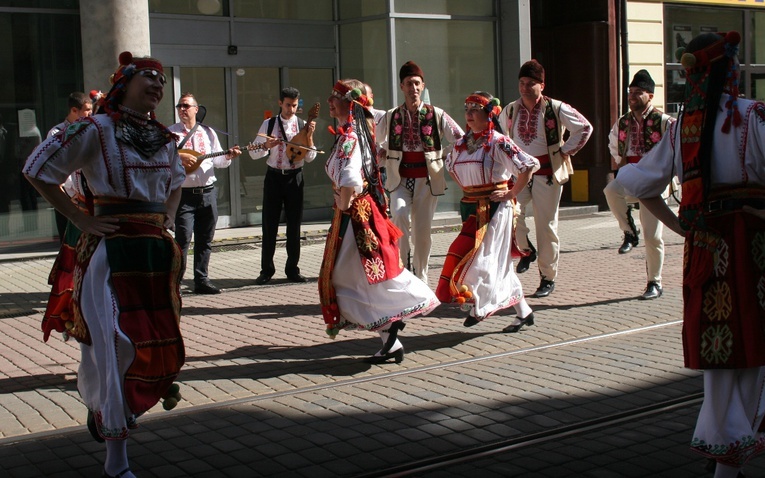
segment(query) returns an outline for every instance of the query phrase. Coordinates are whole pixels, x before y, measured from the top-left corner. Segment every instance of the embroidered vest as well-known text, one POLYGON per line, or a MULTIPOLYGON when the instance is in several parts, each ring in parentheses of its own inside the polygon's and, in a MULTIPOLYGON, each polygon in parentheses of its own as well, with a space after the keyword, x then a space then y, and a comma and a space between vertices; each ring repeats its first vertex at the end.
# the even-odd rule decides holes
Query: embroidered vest
MULTIPOLYGON (((419 132, 424 152, 438 151, 442 149, 440 139, 440 135, 435 111, 432 105, 425 104, 418 111, 420 130, 419 132)), ((392 116, 389 126, 389 134, 388 149, 394 151, 403 151, 403 133, 404 129, 403 118, 399 107, 392 116)))
MULTIPOLYGON (((651 112, 644 118, 642 126, 644 151, 646 153, 652 149, 660 140, 663 135, 663 113, 654 107, 651 112)), ((625 158, 628 148, 626 141, 629 135, 629 118, 632 113, 628 113, 619 118, 618 125, 618 152, 620 157, 625 158)))

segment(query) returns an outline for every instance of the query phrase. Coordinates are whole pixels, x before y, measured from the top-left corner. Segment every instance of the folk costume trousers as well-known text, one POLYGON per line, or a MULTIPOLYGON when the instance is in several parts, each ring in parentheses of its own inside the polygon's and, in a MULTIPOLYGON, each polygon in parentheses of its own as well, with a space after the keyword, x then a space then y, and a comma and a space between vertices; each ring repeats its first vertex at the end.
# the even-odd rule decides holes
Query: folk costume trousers
POLYGON ((525 213, 528 203, 532 202, 536 237, 537 261, 540 275, 544 280, 556 281, 559 258, 560 241, 558 234, 558 213, 563 187, 553 180, 549 184, 547 175, 533 175, 529 185, 518 194, 517 200, 521 210, 516 223, 516 241, 520 250, 529 250, 528 236, 529 230, 526 224, 525 213))
MULTIPOLYGON (((647 282, 653 281, 661 285, 661 278, 664 255, 663 224, 647 208, 641 207, 639 211, 639 217, 643 233, 646 250, 646 260, 647 282)), ((616 181, 611 181, 603 190, 609 207, 616 219, 622 231, 632 233, 632 229, 628 222, 628 204, 638 202, 636 198, 627 195, 623 187, 616 181)))
POLYGON ((428 266, 432 243, 431 234, 432 221, 436 210, 438 197, 432 195, 428 182, 428 178, 401 178, 401 182, 397 188, 390 193, 390 209, 393 223, 403 232, 403 236, 399 239, 399 249, 402 262, 406 265, 412 247, 411 270, 415 276, 427 284, 428 266), (413 184, 413 188, 407 187, 407 183, 413 184))

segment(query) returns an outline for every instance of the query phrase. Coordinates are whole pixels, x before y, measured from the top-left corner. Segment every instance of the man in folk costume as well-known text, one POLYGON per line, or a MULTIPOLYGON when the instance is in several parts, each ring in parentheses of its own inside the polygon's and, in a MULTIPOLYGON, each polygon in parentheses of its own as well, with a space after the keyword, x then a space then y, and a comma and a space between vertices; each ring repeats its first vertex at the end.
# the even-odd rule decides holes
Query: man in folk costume
POLYGON ((765 281, 765 220, 751 213, 751 208, 765 209, 765 103, 738 97, 738 61, 736 57, 740 36, 737 32, 701 34, 691 41, 680 59, 687 72, 684 104, 678 119, 661 141, 640 162, 623 167, 616 180, 674 232, 685 236, 683 276, 683 348, 686 367, 703 370, 704 398, 691 444, 692 449, 708 458, 717 478, 737 477, 748 460, 765 449, 762 427, 765 404, 765 305, 762 292, 765 281), (661 196, 675 173, 683 184, 679 217, 667 206, 661 196))
MULTIPOLYGON (((658 143, 669 125, 674 122, 673 118, 655 108, 651 103, 654 93, 655 83, 646 70, 640 70, 634 76, 629 86, 628 102, 630 111, 618 119, 613 126, 609 135, 609 150, 618 167, 639 162, 642 157, 658 143)), ((640 299, 646 300, 660 297, 662 293, 661 277, 664 255, 663 224, 645 208, 640 208, 640 221, 644 232, 646 252, 647 287, 640 299)), ((637 199, 628 197, 618 181, 611 181, 603 191, 610 209, 624 234, 624 242, 618 253, 628 253, 638 242, 638 231, 630 214, 628 203, 634 203, 637 199)))
POLYGON ((406 261, 410 252, 410 234, 412 239, 413 253, 410 268, 418 278, 427 283, 428 264, 431 248, 431 224, 436 209, 438 196, 444 195, 446 187, 443 159, 449 151, 444 144, 453 145, 464 134, 459 125, 441 109, 425 103, 420 97, 425 87, 424 74, 418 65, 411 61, 402 66, 399 73, 401 89, 405 98, 404 104, 388 111, 385 117, 376 126, 377 142, 388 152, 383 163, 386 173, 385 188, 390 194, 390 211, 393 223, 404 233, 398 243, 402 260, 406 261))
POLYGON ((539 258, 540 285, 532 297, 546 297, 553 292, 557 276, 559 256, 558 213, 563 186, 574 172, 570 157, 578 153, 588 140, 592 132, 592 125, 578 111, 566 103, 542 95, 545 85, 545 69, 539 62, 533 59, 523 64, 519 72, 519 90, 521 98, 507 105, 500 114, 499 124, 524 152, 539 159, 541 167, 534 174, 528 186, 517 197, 520 208, 520 214, 517 221, 516 235, 518 246, 526 255, 519 262, 516 270, 520 273, 527 271, 531 263, 539 258), (532 202, 538 246, 538 253, 528 238, 529 230, 525 222, 525 212, 528 202, 532 202), (567 130, 568 138, 563 140, 567 130))

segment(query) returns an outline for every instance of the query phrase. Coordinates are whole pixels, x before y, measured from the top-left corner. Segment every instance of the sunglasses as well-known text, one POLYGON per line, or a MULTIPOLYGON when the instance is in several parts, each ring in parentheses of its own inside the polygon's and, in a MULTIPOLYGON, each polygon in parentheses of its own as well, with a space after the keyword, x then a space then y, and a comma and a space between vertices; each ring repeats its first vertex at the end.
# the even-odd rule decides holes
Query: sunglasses
POLYGON ((164 86, 166 83, 166 79, 165 75, 161 73, 156 70, 150 69, 142 70, 138 72, 139 75, 150 78, 154 79, 158 79, 160 83, 164 86))
POLYGON ((183 110, 193 108, 198 106, 184 103, 182 104, 178 104, 177 103, 176 108, 181 109, 183 110))

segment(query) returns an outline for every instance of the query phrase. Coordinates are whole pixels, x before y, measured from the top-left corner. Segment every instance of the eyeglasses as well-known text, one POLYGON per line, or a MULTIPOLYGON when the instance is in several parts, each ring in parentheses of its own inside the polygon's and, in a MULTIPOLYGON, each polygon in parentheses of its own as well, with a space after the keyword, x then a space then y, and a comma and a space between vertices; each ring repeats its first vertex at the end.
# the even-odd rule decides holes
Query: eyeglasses
POLYGON ((166 84, 166 79, 165 75, 161 73, 156 70, 150 69, 142 70, 137 73, 142 76, 154 79, 158 79, 161 84, 164 85, 166 84))
POLYGON ((196 105, 195 105, 183 103, 184 104, 180 104, 176 105, 176 108, 181 109, 183 110, 193 108, 198 106, 196 105))

